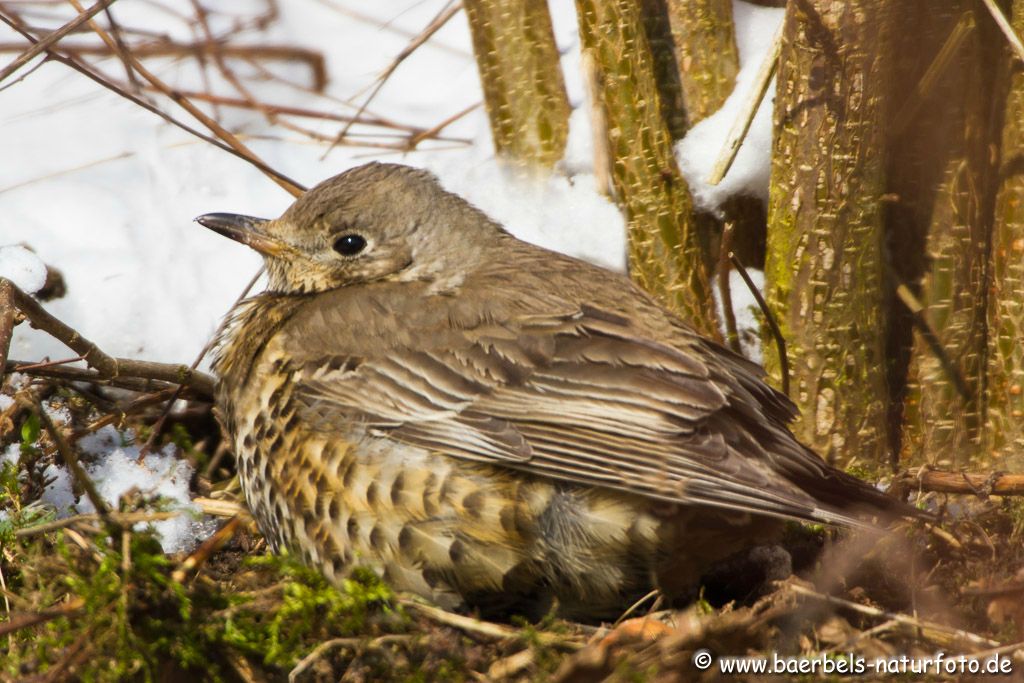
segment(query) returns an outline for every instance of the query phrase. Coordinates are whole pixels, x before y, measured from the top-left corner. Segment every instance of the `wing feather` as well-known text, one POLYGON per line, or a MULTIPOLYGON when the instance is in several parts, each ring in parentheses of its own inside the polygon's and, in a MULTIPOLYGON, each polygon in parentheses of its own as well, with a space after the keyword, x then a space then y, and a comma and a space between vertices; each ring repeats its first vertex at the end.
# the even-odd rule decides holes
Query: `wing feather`
MULTIPOLYGON (((357 363, 339 359, 338 349, 323 349, 322 358, 306 358, 296 364, 294 377, 305 412, 320 428, 345 430, 357 423, 372 433, 464 459, 498 464, 561 480, 613 488, 654 499, 687 504, 701 504, 791 518, 859 523, 836 505, 822 505, 811 487, 828 480, 832 472, 793 438, 784 425, 793 412, 790 402, 759 380, 752 363, 712 347, 684 327, 673 344, 653 340, 626 316, 589 305, 547 314, 506 315, 500 325, 494 317, 411 311, 425 319, 410 322, 423 331, 422 339, 368 339, 357 363)), ((358 323, 358 309, 339 311, 349 324, 358 323)))

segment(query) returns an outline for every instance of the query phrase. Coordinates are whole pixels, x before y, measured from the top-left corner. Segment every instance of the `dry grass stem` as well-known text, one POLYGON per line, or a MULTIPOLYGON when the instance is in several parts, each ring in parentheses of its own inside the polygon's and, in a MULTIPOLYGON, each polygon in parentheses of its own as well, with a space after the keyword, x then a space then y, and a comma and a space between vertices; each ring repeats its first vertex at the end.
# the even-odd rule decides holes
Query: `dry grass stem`
POLYGON ((781 46, 783 29, 781 25, 775 35, 753 83, 749 96, 745 101, 731 129, 724 146, 707 180, 710 185, 718 185, 724 178, 731 167, 764 97, 777 69, 781 46))

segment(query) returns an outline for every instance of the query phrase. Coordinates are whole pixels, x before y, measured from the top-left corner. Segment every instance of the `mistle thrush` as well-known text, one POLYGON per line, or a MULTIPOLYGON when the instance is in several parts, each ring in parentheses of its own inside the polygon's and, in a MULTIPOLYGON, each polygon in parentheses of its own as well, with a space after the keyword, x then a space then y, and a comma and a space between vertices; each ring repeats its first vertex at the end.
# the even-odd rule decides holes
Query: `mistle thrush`
POLYGON ((672 596, 686 594, 709 565, 753 544, 768 542, 786 519, 854 525, 860 512, 890 508, 891 498, 827 464, 797 441, 787 428, 796 411, 789 399, 763 383, 761 367, 702 337, 625 278, 590 264, 520 241, 463 199, 442 189, 430 173, 399 165, 374 163, 345 172, 311 189, 275 221, 230 214, 208 214, 197 219, 205 226, 255 249, 265 257, 270 286, 232 311, 217 351, 218 406, 235 451, 243 492, 261 530, 274 549, 289 548, 337 583, 356 565, 372 566, 395 588, 419 593, 445 606, 546 604, 556 599, 564 614, 595 617, 615 613, 655 586, 672 596))

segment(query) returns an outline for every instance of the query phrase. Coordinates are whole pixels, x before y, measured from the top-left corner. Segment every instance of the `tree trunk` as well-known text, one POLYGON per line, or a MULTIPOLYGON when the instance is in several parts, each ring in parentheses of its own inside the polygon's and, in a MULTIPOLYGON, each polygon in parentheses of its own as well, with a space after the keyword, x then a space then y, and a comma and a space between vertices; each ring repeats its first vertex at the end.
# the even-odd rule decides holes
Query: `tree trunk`
MULTIPOLYGON (((881 201, 884 190, 883 100, 887 81, 888 30, 896 0, 854 0, 838 3, 822 0, 792 0, 787 7, 775 107, 776 138, 773 151, 766 272, 769 303, 778 318, 789 347, 792 397, 802 411, 794 431, 804 442, 842 465, 862 464, 874 469, 887 453, 886 413, 888 396, 885 367, 886 320, 883 289, 883 229, 881 201)), ((770 371, 778 382, 780 370, 773 351, 765 351, 770 371)))
POLYGON ((906 350, 896 350, 895 359, 907 358, 901 455, 906 464, 930 463, 944 467, 962 467, 981 452, 986 344, 986 313, 989 241, 991 226, 991 157, 996 141, 991 135, 994 73, 1004 50, 980 4, 962 0, 931 8, 905 8, 896 21, 918 37, 916 43, 902 48, 922 60, 909 80, 898 80, 894 89, 893 152, 890 167, 890 194, 895 198, 889 213, 890 242, 896 283, 906 284, 924 308, 916 320, 903 307, 895 309, 893 331, 906 350), (927 82, 936 84, 926 92, 927 82))
POLYGON ((670 132, 663 118, 652 56, 646 39, 639 4, 631 0, 576 0, 585 62, 593 66, 594 101, 599 104, 604 116, 614 191, 626 214, 629 233, 629 261, 632 278, 705 334, 719 336, 707 273, 689 191, 675 160, 670 132))
MULTIPOLYGON (((993 283, 989 308, 988 420, 986 445, 990 454, 996 457, 995 467, 1018 470, 1024 465, 1024 338, 1024 75, 1015 59, 1015 69, 1011 77, 1002 133, 1002 154, 992 247, 993 283)), ((1024 0, 1014 0, 1012 22, 1017 35, 1024 33, 1024 0)))
POLYGON ((495 146, 497 154, 550 167, 563 157, 568 134, 569 105, 546 0, 464 0, 495 146))
POLYGON ((736 43, 731 0, 668 0, 668 13, 675 45, 680 79, 683 92, 683 103, 690 127, 719 109, 732 92, 739 69, 738 49, 736 43))

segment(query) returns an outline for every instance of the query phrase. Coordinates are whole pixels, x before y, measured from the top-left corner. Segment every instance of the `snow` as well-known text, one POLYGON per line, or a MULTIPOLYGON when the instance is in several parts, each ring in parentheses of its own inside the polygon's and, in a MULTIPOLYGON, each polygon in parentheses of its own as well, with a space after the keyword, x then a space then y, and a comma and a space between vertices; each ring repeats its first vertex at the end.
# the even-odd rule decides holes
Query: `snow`
MULTIPOLYGON (((730 271, 729 285, 730 297, 735 318, 737 331, 742 351, 745 356, 759 364, 763 362, 759 320, 760 308, 741 275, 736 270, 730 271)), ((759 291, 764 289, 764 273, 760 270, 748 268, 745 271, 759 291)), ((713 290, 719 320, 724 320, 724 311, 720 291, 716 286, 713 290)))
MULTIPOLYGON (((38 256, 11 245, 0 250, 0 275, 15 276, 25 289, 38 287, 42 262, 62 270, 69 291, 65 297, 45 304, 47 309, 112 355, 166 362, 192 362, 260 264, 257 254, 192 223, 195 216, 220 210, 270 217, 279 215, 293 199, 250 165, 187 134, 59 64, 48 61, 22 79, 9 79, 0 92, 0 197, 0 245, 29 244, 38 256)), ((413 152, 339 146, 330 151, 302 135, 269 125, 256 111, 220 107, 221 120, 271 166, 307 186, 369 160, 395 161, 434 170, 445 187, 466 197, 523 239, 624 271, 626 248, 624 222, 616 206, 595 188, 588 100, 580 73, 580 54, 573 2, 550 3, 572 112, 567 152, 554 175, 533 174, 495 160, 485 111, 481 107, 447 127, 444 136, 471 142, 429 141, 413 152)), ((446 3, 417 0, 292 0, 279 4, 280 17, 260 33, 250 30, 234 38, 242 42, 300 46, 323 53, 330 80, 323 95, 261 77, 248 63, 231 62, 248 86, 264 101, 322 111, 350 113, 363 102, 378 76, 446 3)), ((397 68, 366 111, 427 129, 482 99, 465 15, 459 14, 397 68)), ((740 100, 781 15, 779 11, 735 3, 742 65, 738 90, 722 110, 694 129, 680 145, 680 160, 702 206, 715 206, 730 192, 766 193, 771 107, 763 107, 731 173, 717 189, 702 187, 700 180, 716 158, 740 100)), ((138 449, 119 440, 106 444, 90 469, 111 503, 132 487, 187 505, 188 470, 167 450, 139 459, 138 449)), ((165 3, 118 3, 111 8, 119 23, 188 41, 198 39, 173 13, 193 14, 188 0, 169 0, 165 3)), ((206 84, 193 60, 146 59, 147 66, 175 88, 235 93, 213 69, 206 84)), ((42 333, 21 324, 16 330, 10 357, 25 361, 66 358, 74 354, 42 333)), ((251 18, 265 9, 258 0, 206 1, 223 31, 231 20, 251 18)), ((69 500, 70 478, 56 468, 46 500, 62 509, 87 510, 88 502, 69 500)), ((187 515, 157 525, 168 549, 182 548, 194 521, 187 515)), ((292 82, 309 83, 309 69, 301 64, 267 62, 267 70, 292 82)), ((339 122, 292 118, 297 123, 330 137, 340 131, 339 122)), ((114 77, 123 78, 123 70, 115 58, 89 57, 114 77)), ((160 105, 181 120, 192 122, 182 110, 162 99, 160 105)), ((71 11, 53 7, 53 26, 68 20, 71 11)), ((23 41, 8 29, 0 27, 0 41, 23 41)))
POLYGON ((767 202, 769 182, 772 138, 772 107, 775 91, 774 79, 763 98, 745 138, 728 173, 718 185, 712 187, 707 180, 722 151, 742 105, 748 100, 756 74, 769 50, 774 35, 783 18, 784 9, 754 6, 738 0, 733 0, 734 18, 741 68, 734 91, 719 110, 693 127, 677 145, 677 160, 693 194, 696 206, 715 213, 726 199, 736 195, 753 195, 767 202))
POLYGON ((31 251, 20 245, 0 246, 0 277, 9 279, 17 286, 28 293, 34 293, 43 288, 46 280, 46 268, 44 263, 31 251))
MULTIPOLYGON (((165 552, 171 553, 190 550, 197 542, 216 530, 216 521, 201 518, 200 510, 190 499, 189 483, 193 473, 191 465, 181 458, 176 446, 169 444, 142 457, 140 447, 134 444, 136 436, 132 430, 119 431, 111 426, 107 426, 78 440, 76 445, 83 456, 83 468, 96 486, 98 492, 111 509, 118 510, 122 496, 136 492, 148 499, 157 501, 160 510, 181 513, 171 519, 136 523, 135 528, 139 530, 152 526, 165 552)), ((87 496, 75 496, 71 472, 63 465, 50 464, 43 469, 42 477, 47 483, 40 501, 54 510, 58 517, 91 513, 97 511, 87 496)), ((20 453, 20 443, 12 443, 0 455, 0 467, 6 462, 18 463, 20 453)), ((60 424, 69 418, 65 408, 51 409, 47 406, 47 412, 60 424)))

